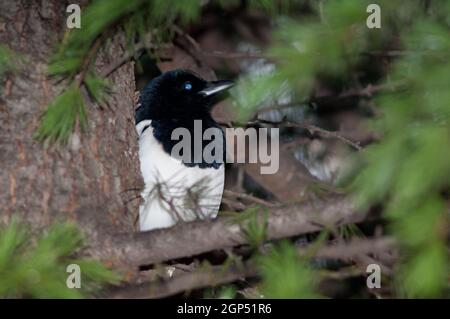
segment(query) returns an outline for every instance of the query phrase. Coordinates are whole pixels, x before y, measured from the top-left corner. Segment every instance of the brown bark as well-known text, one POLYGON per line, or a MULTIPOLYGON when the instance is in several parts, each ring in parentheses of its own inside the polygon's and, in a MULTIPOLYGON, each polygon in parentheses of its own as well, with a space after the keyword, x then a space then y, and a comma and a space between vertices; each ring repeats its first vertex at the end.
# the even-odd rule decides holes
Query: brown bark
MULTIPOLYGON (((65 9, 69 2, 56 0, 40 1, 0 1, 0 23, 6 26, 0 33, 0 42, 24 57, 23 67, 16 75, 8 77, 12 87, 1 100, 0 117, 0 192, 1 222, 9 222, 14 216, 37 227, 45 226, 55 220, 74 220, 94 239, 120 231, 132 231, 137 201, 132 202, 128 208, 123 200, 130 197, 127 190, 141 187, 137 149, 137 137, 135 132, 133 114, 134 76, 132 63, 127 63, 111 74, 110 80, 113 84, 113 91, 108 101, 110 108, 100 108, 85 95, 86 107, 88 115, 88 132, 76 130, 66 147, 45 147, 34 139, 33 135, 39 124, 40 116, 50 101, 64 89, 64 85, 46 76, 46 68, 53 51, 67 30, 65 9)), ((125 52, 122 36, 118 35, 105 47, 101 48, 94 66, 99 70, 125 52)))
MULTIPOLYGON (((232 264, 228 267, 220 266, 211 266, 205 269, 199 269, 192 272, 183 273, 166 280, 147 282, 122 287, 114 288, 105 293, 105 297, 112 298, 161 298, 171 296, 186 291, 229 283, 242 279, 258 276, 258 270, 255 264, 250 261, 232 264)), ((371 255, 380 256, 383 262, 383 255, 391 253, 397 258, 396 249, 397 251, 396 242, 390 237, 383 238, 354 240, 348 243, 340 243, 333 245, 328 245, 311 252, 308 248, 303 247, 298 249, 299 255, 309 254, 313 257, 320 258, 328 258, 336 260, 349 261, 357 259, 361 256, 371 255)))
MULTIPOLYGON (((159 263, 174 259, 193 256, 214 250, 228 248, 248 243, 248 240, 244 234, 242 226, 226 217, 220 217, 213 221, 200 221, 178 224, 172 228, 138 233, 117 234, 110 241, 106 242, 100 247, 92 247, 103 258, 113 264, 134 267, 159 263)), ((362 222, 366 218, 366 214, 356 211, 352 203, 347 198, 330 196, 326 201, 311 201, 288 207, 273 209, 268 213, 261 211, 257 215, 262 227, 266 222, 266 240, 279 239, 321 230, 325 228, 331 229, 339 225, 362 222)))
MULTIPOLYGON (((110 108, 100 108, 85 97, 88 114, 88 132, 83 133, 77 130, 66 147, 45 147, 34 140, 33 135, 39 124, 39 117, 53 97, 64 89, 64 84, 58 84, 46 76, 47 61, 65 31, 65 10, 67 3, 55 0, 38 3, 23 1, 0 2, 1 22, 5 24, 5 30, 0 32, 0 41, 13 50, 23 55, 26 62, 22 71, 8 79, 12 87, 0 101, 4 104, 0 109, 0 136, 0 201, 1 209, 0 222, 8 222, 16 216, 38 228, 47 225, 55 220, 74 220, 89 234, 90 255, 118 264, 135 266, 155 263, 246 243, 239 226, 230 224, 228 220, 222 219, 212 222, 197 222, 179 225, 172 229, 145 233, 133 234, 133 223, 136 218, 138 200, 132 201, 129 208, 124 202, 136 195, 142 184, 137 153, 137 138, 134 127, 134 82, 133 67, 131 63, 125 63, 110 75, 114 90, 109 99, 110 108)), ((361 221, 365 215, 358 215, 347 200, 341 198, 332 202, 306 203, 287 209, 278 209, 269 215, 267 234, 267 239, 278 239, 321 229, 324 221, 340 223, 361 221)), ((304 168, 288 154, 282 158, 280 174, 269 175, 258 181, 259 169, 255 166, 246 168, 248 173, 264 186, 273 184, 276 197, 285 200, 298 199, 300 193, 311 181, 304 168)), ((102 47, 95 63, 97 70, 103 70, 125 53, 122 35, 116 35, 106 47, 102 47)), ((183 67, 196 70, 207 79, 215 78, 212 70, 204 65, 198 65, 188 53, 180 51, 174 53, 174 62, 160 65, 162 70, 183 67)))

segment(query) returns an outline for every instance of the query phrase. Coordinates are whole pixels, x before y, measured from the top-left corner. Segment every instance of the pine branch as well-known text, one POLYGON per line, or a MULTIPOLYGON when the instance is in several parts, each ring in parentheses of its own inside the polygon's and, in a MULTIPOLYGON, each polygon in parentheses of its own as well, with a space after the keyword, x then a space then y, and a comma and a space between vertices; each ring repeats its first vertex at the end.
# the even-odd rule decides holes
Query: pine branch
POLYGON ((286 109, 287 108, 297 107, 301 105, 316 105, 333 103, 338 102, 345 99, 352 98, 371 98, 376 94, 382 92, 397 91, 405 87, 405 83, 399 82, 393 83, 369 84, 363 88, 354 88, 341 92, 337 94, 324 94, 318 95, 302 101, 293 101, 293 102, 275 105, 268 107, 262 108, 256 111, 253 117, 255 119, 257 119, 259 115, 269 112, 286 109))
POLYGON ((260 205, 268 207, 273 207, 277 206, 277 203, 270 202, 260 198, 254 196, 249 194, 239 192, 235 192, 231 190, 224 190, 224 196, 228 196, 237 199, 239 198, 260 205))
POLYGON ((244 126, 246 127, 259 125, 264 124, 273 126, 277 127, 281 127, 300 128, 308 130, 311 134, 315 133, 325 138, 335 138, 351 146, 357 150, 362 152, 363 148, 359 144, 359 142, 355 142, 345 137, 338 132, 330 131, 308 123, 302 123, 290 121, 284 119, 281 121, 273 121, 258 119, 251 121, 243 123, 233 122, 225 122, 218 119, 219 124, 230 127, 234 127, 236 126, 240 127, 244 126))
MULTIPOLYGON (((178 258, 189 257, 215 250, 237 246, 249 243, 241 226, 228 217, 220 217, 213 221, 199 221, 187 223, 181 223, 171 228, 145 232, 125 234, 118 234, 92 248, 92 254, 100 258, 119 265, 135 267, 159 263, 178 258)), ((268 215, 263 211, 257 212, 257 218, 262 223, 267 221, 266 240, 279 239, 321 230, 325 228, 332 228, 341 225, 361 222, 366 218, 366 214, 356 211, 350 200, 341 196, 329 196, 327 200, 305 202, 300 204, 271 210, 268 215)))
POLYGON ((76 87, 80 88, 83 84, 87 73, 91 64, 95 57, 100 47, 103 42, 103 37, 98 37, 94 42, 92 46, 89 50, 85 57, 82 65, 78 74, 75 78, 75 83, 76 87))
MULTIPOLYGON (((258 271, 256 266, 250 262, 236 262, 228 266, 213 266, 203 269, 199 269, 195 271, 181 274, 169 279, 161 281, 146 282, 136 285, 131 285, 112 289, 103 294, 102 297, 115 298, 162 298, 197 289, 224 284, 244 279, 258 276, 258 271)), ((383 255, 387 253, 395 251, 396 245, 394 239, 388 237, 380 238, 359 240, 355 240, 351 242, 325 246, 315 251, 311 257, 322 258, 345 261, 356 259, 361 256, 372 255, 383 255)), ((308 254, 309 248, 302 247, 297 249, 300 255, 308 254)))

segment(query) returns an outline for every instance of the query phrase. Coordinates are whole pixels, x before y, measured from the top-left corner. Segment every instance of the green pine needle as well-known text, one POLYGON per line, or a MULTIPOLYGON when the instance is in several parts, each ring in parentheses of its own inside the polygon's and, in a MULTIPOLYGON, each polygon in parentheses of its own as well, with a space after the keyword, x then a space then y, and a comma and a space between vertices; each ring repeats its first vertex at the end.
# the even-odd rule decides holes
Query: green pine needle
POLYGON ((88 73, 86 77, 84 82, 89 93, 92 98, 99 104, 103 104, 105 101, 106 95, 109 90, 110 92, 110 84, 104 79, 92 73, 88 73))
POLYGON ((403 36, 406 51, 411 53, 400 58, 395 62, 390 76, 393 80, 405 82, 405 89, 401 91, 386 92, 378 98, 378 104, 383 107, 382 115, 373 125, 383 137, 381 141, 367 149, 362 160, 363 165, 358 169, 360 173, 354 180, 352 186, 360 204, 363 208, 383 201, 390 222, 389 229, 401 244, 405 257, 397 273, 404 289, 403 295, 415 297, 438 297, 443 295, 447 288, 447 278, 450 273, 448 265, 449 256, 446 245, 446 232, 448 235, 448 212, 442 192, 450 187, 450 161, 450 97, 448 86, 450 79, 450 44, 448 27, 437 22, 418 19, 411 28, 403 36))
POLYGON ((35 137, 41 142, 48 141, 52 143, 58 142, 62 144, 66 144, 74 129, 77 122, 80 124, 81 129, 85 129, 87 125, 87 117, 83 98, 79 88, 73 86, 54 99, 54 100, 47 108, 42 117, 41 123, 36 133, 35 137))
POLYGON ((71 257, 83 247, 81 234, 75 225, 67 223, 62 224, 58 223, 54 224, 40 235, 30 236, 29 228, 14 221, 10 225, 0 227, 0 298, 20 297, 43 298, 80 298, 87 297, 94 293, 104 285, 118 283, 119 279, 118 275, 107 269, 99 262, 87 259, 76 259, 71 257), (65 282, 70 274, 66 270, 69 264, 77 264, 80 268, 81 287, 77 289, 70 289, 65 282))
POLYGON ((264 297, 269 298, 317 298, 319 295, 315 292, 316 278, 315 272, 311 269, 305 261, 301 259, 294 246, 287 242, 282 242, 278 247, 274 247, 270 254, 259 257, 257 263, 262 275, 262 281, 261 286, 264 297))

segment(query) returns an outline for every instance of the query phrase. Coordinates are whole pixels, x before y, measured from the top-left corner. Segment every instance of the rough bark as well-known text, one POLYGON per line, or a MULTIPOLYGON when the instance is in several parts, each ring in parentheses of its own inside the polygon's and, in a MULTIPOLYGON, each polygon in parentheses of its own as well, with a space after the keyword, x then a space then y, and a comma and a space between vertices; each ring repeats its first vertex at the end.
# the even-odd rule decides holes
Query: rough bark
MULTIPOLYGON (((133 234, 133 224, 136 219, 138 200, 132 201, 129 208, 125 203, 135 196, 142 184, 137 153, 137 138, 134 127, 134 79, 132 63, 125 63, 109 76, 115 90, 109 98, 109 108, 99 108, 86 97, 88 116, 88 132, 75 131, 67 147, 45 147, 33 138, 40 116, 53 97, 64 89, 64 85, 48 78, 46 72, 49 57, 66 31, 65 22, 65 10, 67 3, 55 0, 38 2, 23 1, 0 2, 0 23, 6 26, 0 33, 0 41, 25 57, 25 68, 15 75, 8 78, 10 88, 3 93, 0 115, 0 204, 1 209, 0 222, 8 222, 15 216, 39 228, 57 220, 72 220, 80 224, 89 236, 90 252, 93 256, 118 264, 135 266, 160 262, 175 258, 191 256, 212 250, 235 246, 246 242, 239 226, 231 224, 225 219, 209 222, 198 222, 180 225, 173 229, 145 233, 133 234)), ((305 203, 290 209, 279 209, 269 215, 267 235, 270 240, 322 229, 324 225, 314 224, 325 220, 339 222, 336 218, 343 218, 344 222, 359 222, 365 215, 358 215, 346 199, 315 204, 305 203)), ((274 178, 285 182, 276 184, 276 197, 286 200, 296 198, 310 181, 300 174, 299 164, 281 162, 282 174, 269 175, 271 185, 274 178), (298 173, 289 173, 287 169, 298 173)), ((102 71, 124 54, 123 38, 119 33, 101 49, 95 63, 97 69, 102 71)), ((210 68, 196 63, 190 55, 180 51, 173 53, 173 63, 159 64, 162 70, 182 67, 196 70, 206 78, 212 79, 215 75, 210 68)), ((258 176, 257 166, 248 166, 247 173, 258 176)), ((268 180, 257 180, 264 186, 268 180)))
MULTIPOLYGON (((226 217, 222 217, 212 221, 200 221, 178 224, 172 228, 138 233, 117 234, 112 240, 99 247, 93 247, 94 250, 102 254, 102 258, 116 265, 137 267, 143 265, 155 264, 174 259, 193 256, 214 250, 228 248, 248 243, 243 227, 246 222, 239 224, 226 217)), ((288 207, 273 209, 268 214, 264 211, 259 212, 257 216, 262 227, 266 225, 266 240, 279 239, 321 230, 325 228, 331 229, 339 225, 362 222, 366 218, 366 214, 356 211, 351 201, 343 197, 331 197, 325 201, 311 201, 288 207)))
MULTIPOLYGON (((53 97, 64 89, 64 85, 45 75, 49 58, 67 30, 65 9, 69 2, 56 0, 40 1, 0 1, 0 24, 5 26, 0 32, 0 42, 24 57, 23 67, 17 74, 8 77, 10 90, 3 90, 0 111, 0 192, 1 222, 9 222, 14 216, 37 227, 45 226, 56 220, 74 220, 89 234, 91 240, 120 231, 132 231, 136 210, 137 200, 131 203, 132 207, 126 207, 124 200, 133 197, 126 191, 142 187, 137 152, 137 138, 134 127, 134 112, 133 97, 135 89, 133 67, 132 63, 127 63, 111 74, 110 79, 113 84, 113 92, 108 100, 110 108, 101 108, 90 101, 89 97, 85 96, 88 119, 88 132, 75 131, 67 147, 45 147, 34 139, 33 135, 39 124, 40 116, 53 97)), ((125 52, 122 36, 118 35, 102 48, 95 62, 95 68, 100 69, 125 52)))
MULTIPOLYGON (((258 277, 258 269, 255 264, 251 262, 244 262, 236 263, 224 268, 223 266, 211 266, 205 269, 199 269, 192 272, 188 272, 177 275, 167 280, 161 280, 114 288, 107 292, 100 297, 116 298, 118 299, 125 298, 161 298, 175 295, 184 291, 191 291, 196 289, 224 284, 251 277, 258 277)), ((316 258, 327 258, 344 261, 350 261, 357 259, 361 256, 374 255, 381 260, 384 260, 385 255, 389 255, 389 261, 398 259, 396 242, 391 237, 382 237, 384 238, 354 240, 348 243, 340 243, 333 245, 324 246, 314 251, 303 247, 298 249, 299 255, 310 254, 316 258)))

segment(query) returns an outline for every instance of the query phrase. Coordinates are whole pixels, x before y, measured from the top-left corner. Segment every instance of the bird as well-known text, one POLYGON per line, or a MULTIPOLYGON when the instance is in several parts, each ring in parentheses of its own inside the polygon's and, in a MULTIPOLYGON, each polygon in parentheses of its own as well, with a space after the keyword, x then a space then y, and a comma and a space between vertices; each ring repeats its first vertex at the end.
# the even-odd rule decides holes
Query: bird
MULTIPOLYGON (((218 130, 221 139, 218 144, 222 149, 223 159, 225 159, 225 137, 223 131, 217 122, 211 117, 211 110, 220 94, 234 85, 233 81, 228 80, 208 81, 191 71, 178 69, 165 72, 151 80, 140 92, 137 107, 135 111, 135 122, 139 143, 139 151, 140 169, 145 185, 141 194, 143 201, 139 208, 139 231, 146 231, 171 227, 179 222, 187 222, 199 219, 212 219, 217 216, 222 196, 224 185, 225 160, 206 161, 203 157, 198 161, 187 160, 182 156, 174 156, 173 151, 178 141, 172 138, 172 134, 178 127, 188 131, 191 137, 195 136, 198 122, 201 121, 201 137, 207 129, 212 128, 218 130)), ((200 149, 191 148, 193 155, 203 151, 208 141, 201 140, 200 149)))

